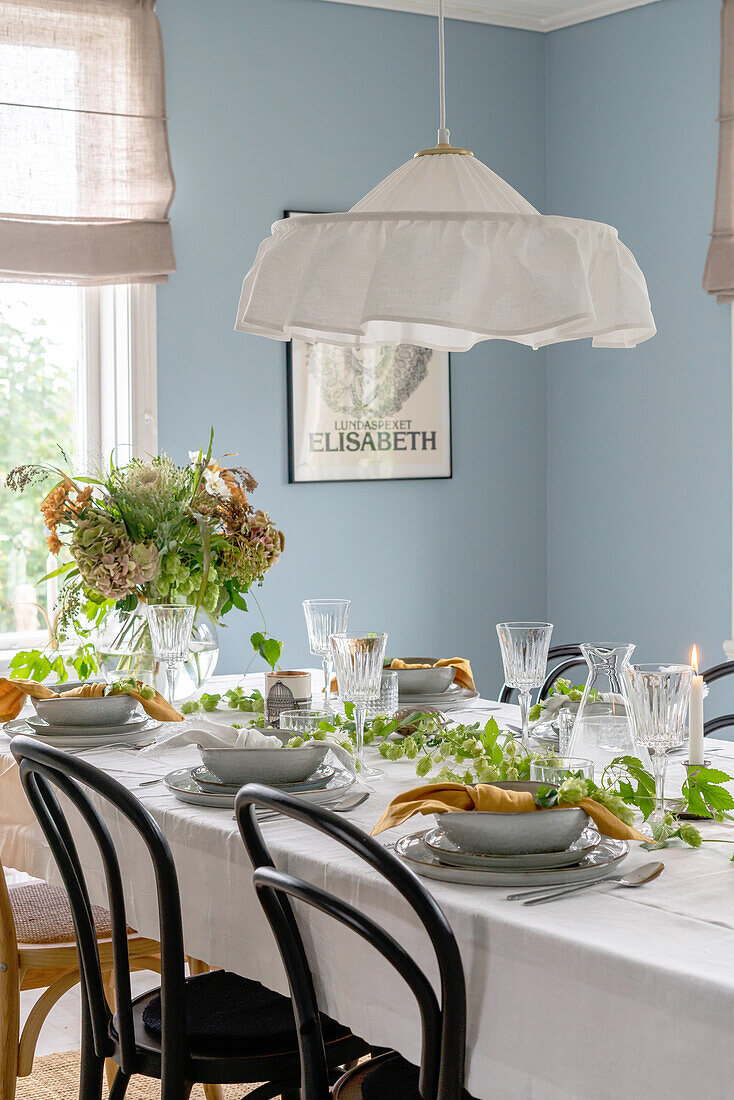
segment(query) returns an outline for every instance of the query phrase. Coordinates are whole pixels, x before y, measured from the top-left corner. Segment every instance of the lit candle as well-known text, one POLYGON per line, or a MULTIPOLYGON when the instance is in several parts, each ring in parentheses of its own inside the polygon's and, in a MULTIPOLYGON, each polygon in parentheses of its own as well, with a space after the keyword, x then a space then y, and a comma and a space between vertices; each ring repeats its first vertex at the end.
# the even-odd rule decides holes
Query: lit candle
POLYGON ((691 662, 696 674, 693 678, 690 697, 689 716, 689 763, 696 765, 704 765, 704 724, 703 713, 704 685, 703 676, 698 675, 698 657, 697 648, 694 644, 691 653, 691 662))

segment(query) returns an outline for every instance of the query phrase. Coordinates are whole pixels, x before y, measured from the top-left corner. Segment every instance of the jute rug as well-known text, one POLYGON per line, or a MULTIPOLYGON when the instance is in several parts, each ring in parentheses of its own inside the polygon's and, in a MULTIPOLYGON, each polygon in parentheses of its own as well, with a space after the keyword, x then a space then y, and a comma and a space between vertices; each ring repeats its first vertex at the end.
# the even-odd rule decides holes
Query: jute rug
MULTIPOLYGON (((16 1096, 17 1100, 78 1100, 79 1062, 79 1051, 73 1051, 48 1055, 35 1059, 32 1077, 18 1079, 16 1096)), ((134 1075, 126 1092, 126 1100, 160 1100, 160 1082, 134 1075)), ((222 1085, 223 1100, 239 1100, 255 1088, 254 1085, 222 1085)), ((204 1100, 204 1092, 198 1084, 191 1093, 191 1100, 204 1100)), ((103 1094, 107 1098, 106 1085, 103 1094)))

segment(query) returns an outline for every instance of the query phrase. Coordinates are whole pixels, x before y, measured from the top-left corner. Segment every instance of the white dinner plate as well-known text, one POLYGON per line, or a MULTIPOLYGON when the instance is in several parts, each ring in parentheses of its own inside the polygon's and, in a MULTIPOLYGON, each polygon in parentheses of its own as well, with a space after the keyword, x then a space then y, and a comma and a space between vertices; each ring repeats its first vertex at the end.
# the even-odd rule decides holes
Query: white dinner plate
POLYGON ((486 870, 535 870, 547 868, 558 868, 577 864, 600 843, 600 836, 596 827, 590 825, 568 849, 558 852, 525 853, 484 855, 462 851, 438 828, 430 829, 423 837, 424 844, 444 865, 456 867, 467 867, 486 870))
MULTIPOLYGON (((309 778, 299 783, 270 784, 287 793, 303 793, 324 788, 335 774, 335 769, 322 763, 309 778)), ((204 766, 204 764, 191 769, 191 776, 198 785, 217 794, 223 795, 235 794, 243 784, 225 784, 204 766)))
MULTIPOLYGON (((203 789, 192 777, 190 768, 182 768, 168 773, 164 778, 164 782, 175 798, 185 803, 203 807, 233 809, 234 805, 235 791, 220 793, 207 789, 203 789)), ((355 781, 355 777, 343 771, 337 771, 323 788, 298 794, 295 796, 317 804, 342 798, 355 781)))
POLYGON ((95 731, 87 734, 58 734, 48 731, 41 732, 32 728, 25 719, 16 719, 6 723, 3 728, 11 736, 21 734, 33 737, 45 743, 65 750, 88 749, 103 747, 109 744, 131 746, 151 740, 150 734, 161 726, 161 722, 148 718, 143 724, 126 733, 104 732, 95 731))
POLYGON ((29 715, 24 720, 35 732, 56 735, 77 736, 82 737, 88 732, 96 734, 112 734, 131 733, 138 730, 151 719, 145 714, 132 716, 127 722, 114 725, 95 726, 61 725, 49 723, 37 715, 29 715))
POLYGON ((445 866, 423 841, 425 830, 401 838, 396 844, 395 852, 405 860, 409 867, 421 876, 445 882, 478 886, 491 886, 504 887, 541 886, 594 881, 612 872, 615 868, 629 854, 630 846, 628 842, 605 837, 576 865, 562 868, 530 870, 479 870, 474 868, 445 866))

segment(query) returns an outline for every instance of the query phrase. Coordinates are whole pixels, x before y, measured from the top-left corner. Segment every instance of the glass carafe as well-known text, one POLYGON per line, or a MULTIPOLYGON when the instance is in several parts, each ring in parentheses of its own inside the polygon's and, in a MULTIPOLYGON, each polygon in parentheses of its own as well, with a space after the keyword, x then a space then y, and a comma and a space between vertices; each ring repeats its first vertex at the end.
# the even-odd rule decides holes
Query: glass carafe
POLYGON ((567 752, 567 756, 587 758, 593 761, 596 781, 609 763, 617 757, 627 755, 638 757, 649 771, 651 766, 647 749, 638 743, 631 720, 622 671, 629 662, 635 646, 630 643, 613 647, 606 647, 583 643, 580 647, 588 665, 588 677, 575 720, 567 752))

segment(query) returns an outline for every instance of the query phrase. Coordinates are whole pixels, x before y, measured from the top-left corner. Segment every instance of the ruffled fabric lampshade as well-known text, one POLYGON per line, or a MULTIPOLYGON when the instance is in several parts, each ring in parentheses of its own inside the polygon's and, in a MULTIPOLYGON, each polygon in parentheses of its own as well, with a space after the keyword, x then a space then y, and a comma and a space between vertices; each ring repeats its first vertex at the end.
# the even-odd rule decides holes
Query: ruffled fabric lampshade
POLYGON ((348 346, 414 344, 446 351, 464 351, 483 339, 505 339, 536 347, 590 336, 595 347, 632 347, 656 333, 644 276, 615 229, 602 223, 542 214, 470 152, 442 144, 420 153, 386 178, 347 213, 303 215, 275 222, 244 281, 235 328, 286 342, 292 338, 348 346))

